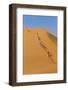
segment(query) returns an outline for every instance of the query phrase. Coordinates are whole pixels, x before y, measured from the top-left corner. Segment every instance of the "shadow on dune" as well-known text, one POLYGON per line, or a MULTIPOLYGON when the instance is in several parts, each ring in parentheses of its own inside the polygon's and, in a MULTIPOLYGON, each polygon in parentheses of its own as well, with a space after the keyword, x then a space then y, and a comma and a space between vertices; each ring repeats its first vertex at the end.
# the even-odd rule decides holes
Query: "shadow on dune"
POLYGON ((55 43, 57 43, 57 37, 55 36, 50 33, 48 33, 48 37, 55 43))

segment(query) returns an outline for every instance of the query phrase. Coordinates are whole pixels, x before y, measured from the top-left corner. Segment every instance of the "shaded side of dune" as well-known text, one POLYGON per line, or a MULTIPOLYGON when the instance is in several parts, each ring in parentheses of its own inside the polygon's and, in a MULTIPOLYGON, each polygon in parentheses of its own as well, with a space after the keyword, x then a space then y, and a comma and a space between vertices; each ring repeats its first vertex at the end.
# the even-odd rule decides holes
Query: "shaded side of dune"
POLYGON ((48 37, 55 43, 57 43, 57 37, 55 36, 50 33, 48 33, 48 37))

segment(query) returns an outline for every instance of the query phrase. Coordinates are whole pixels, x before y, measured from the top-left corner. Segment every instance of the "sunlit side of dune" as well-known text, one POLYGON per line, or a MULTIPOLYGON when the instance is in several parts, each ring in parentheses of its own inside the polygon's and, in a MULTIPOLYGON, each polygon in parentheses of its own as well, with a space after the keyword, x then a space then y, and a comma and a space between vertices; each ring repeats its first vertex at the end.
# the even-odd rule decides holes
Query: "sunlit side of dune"
POLYGON ((23 63, 24 63, 23 71, 25 71, 22 73, 27 74, 39 74, 52 73, 56 73, 57 71, 57 38, 51 34, 45 29, 37 28, 24 28, 24 59, 23 63))

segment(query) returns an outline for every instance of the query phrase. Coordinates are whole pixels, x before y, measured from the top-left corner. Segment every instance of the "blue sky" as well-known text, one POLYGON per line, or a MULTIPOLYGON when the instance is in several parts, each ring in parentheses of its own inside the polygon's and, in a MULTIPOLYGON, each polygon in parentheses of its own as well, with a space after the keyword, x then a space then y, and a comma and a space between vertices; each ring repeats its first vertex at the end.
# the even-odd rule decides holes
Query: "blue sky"
POLYGON ((49 31, 55 35, 56 37, 57 35, 57 16, 41 16, 29 15, 25 15, 23 16, 24 22, 24 27, 33 28, 45 28, 49 30, 47 31, 49 31))

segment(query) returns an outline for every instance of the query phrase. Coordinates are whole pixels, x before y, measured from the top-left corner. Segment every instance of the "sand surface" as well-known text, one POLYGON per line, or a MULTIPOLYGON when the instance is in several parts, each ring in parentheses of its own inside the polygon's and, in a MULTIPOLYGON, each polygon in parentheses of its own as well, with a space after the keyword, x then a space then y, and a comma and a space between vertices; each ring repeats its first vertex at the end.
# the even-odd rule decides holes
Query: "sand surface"
POLYGON ((56 37, 51 34, 45 29, 46 30, 39 28, 25 28, 24 31, 24 59, 23 64, 24 62, 23 69, 24 67, 23 72, 25 74, 39 74, 52 73, 56 73, 57 71, 57 41, 56 37))

